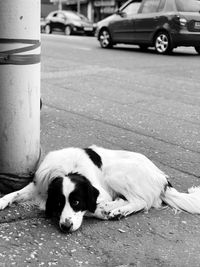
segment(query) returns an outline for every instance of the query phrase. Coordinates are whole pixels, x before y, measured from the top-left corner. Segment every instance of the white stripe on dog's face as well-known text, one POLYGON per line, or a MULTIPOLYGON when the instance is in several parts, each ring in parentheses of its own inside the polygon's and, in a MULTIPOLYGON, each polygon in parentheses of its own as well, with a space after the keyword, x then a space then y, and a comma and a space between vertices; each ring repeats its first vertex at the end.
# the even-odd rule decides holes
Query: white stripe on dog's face
POLYGON ((63 180, 63 186, 62 191, 63 189, 63 195, 65 196, 66 202, 65 200, 65 205, 61 214, 59 224, 62 231, 67 232, 71 232, 76 230, 80 227, 82 223, 83 217, 86 211, 81 209, 80 204, 81 199, 79 198, 78 194, 73 197, 75 198, 71 198, 71 196, 75 191, 75 189, 76 185, 67 177, 66 176, 63 180))
POLYGON ((94 212, 96 208, 96 202, 99 192, 90 182, 87 178, 77 173, 71 173, 67 175, 62 177, 57 177, 50 183, 48 191, 48 195, 46 203, 46 214, 50 217, 56 215, 59 219, 59 223, 60 227, 63 232, 71 232, 77 230, 81 225, 85 211, 94 212))

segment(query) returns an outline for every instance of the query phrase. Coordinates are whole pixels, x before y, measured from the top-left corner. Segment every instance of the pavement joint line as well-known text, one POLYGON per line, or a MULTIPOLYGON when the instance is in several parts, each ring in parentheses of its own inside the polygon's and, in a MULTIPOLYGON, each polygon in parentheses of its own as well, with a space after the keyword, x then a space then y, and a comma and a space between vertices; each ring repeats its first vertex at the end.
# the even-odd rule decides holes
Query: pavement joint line
MULTIPOLYGON (((114 103, 115 103, 121 106, 129 106, 133 104, 131 103, 123 103, 119 101, 112 99, 100 96, 98 96, 98 99, 105 100, 103 101, 108 101, 114 103)), ((68 91, 75 92, 76 92, 80 94, 85 96, 86 94, 82 93, 81 91, 76 89, 66 88, 66 87, 61 85, 61 86, 58 87, 68 91)), ((92 97, 96 97, 95 94, 89 93, 87 93, 87 97, 88 96, 92 97)), ((57 87, 59 86, 55 84, 55 87, 57 87)))
POLYGON ((179 168, 171 166, 162 162, 158 160, 155 160, 164 166, 168 167, 175 170, 180 172, 181 173, 186 174, 193 177, 200 179, 200 175, 197 175, 193 173, 187 172, 189 171, 180 170, 179 168))
MULTIPOLYGON (((157 115, 161 116, 165 118, 172 118, 178 120, 176 121, 181 121, 189 124, 196 125, 200 125, 200 123, 198 122, 176 117, 172 115, 170 116, 154 111, 144 108, 141 109, 141 110, 150 112, 157 115)), ((133 103, 123 103, 119 101, 118 101, 108 98, 100 96, 97 97, 103 100, 118 104, 122 106, 127 106, 129 107, 133 105, 133 103)), ((66 87, 61 85, 61 86, 58 87, 68 91, 77 92, 84 95, 81 91, 75 89, 67 88, 66 87)), ((89 93, 86 94, 93 97, 96 95, 89 93)), ((154 97, 153 93, 152 95, 151 93, 150 95, 154 97)), ((55 86, 57 86, 56 83, 55 86)))
MULTIPOLYGON (((119 129, 139 135, 154 139, 155 140, 162 142, 166 144, 181 148, 182 149, 187 150, 190 152, 197 154, 199 154, 200 152, 174 143, 173 142, 169 142, 157 137, 140 132, 139 132, 136 130, 134 130, 134 131, 129 128, 126 128, 109 122, 103 121, 101 119, 90 117, 92 116, 87 116, 87 115, 72 111, 60 108, 58 108, 50 104, 46 104, 46 106, 56 110, 63 111, 67 113, 73 114, 82 117, 87 118, 87 119, 102 123, 103 124, 115 127, 119 129)), ((62 125, 59 125, 57 122, 57 125, 61 126, 64 128, 66 128, 62 125)))

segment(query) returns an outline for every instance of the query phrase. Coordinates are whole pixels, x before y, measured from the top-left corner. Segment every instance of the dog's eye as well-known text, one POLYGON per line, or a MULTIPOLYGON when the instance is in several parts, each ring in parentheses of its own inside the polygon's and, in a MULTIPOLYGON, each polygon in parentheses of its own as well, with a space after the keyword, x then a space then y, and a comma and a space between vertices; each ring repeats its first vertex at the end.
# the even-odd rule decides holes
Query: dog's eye
POLYGON ((71 206, 78 206, 80 202, 77 200, 73 200, 71 204, 73 205, 71 206))

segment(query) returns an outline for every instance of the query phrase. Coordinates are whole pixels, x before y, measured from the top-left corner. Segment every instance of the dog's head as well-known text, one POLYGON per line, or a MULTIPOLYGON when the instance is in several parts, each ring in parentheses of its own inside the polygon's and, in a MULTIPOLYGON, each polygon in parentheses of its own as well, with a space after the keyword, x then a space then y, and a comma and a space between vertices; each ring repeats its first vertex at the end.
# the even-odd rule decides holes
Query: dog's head
POLYGON ((88 211, 93 213, 96 208, 96 202, 99 192, 90 182, 87 178, 77 173, 71 173, 65 176, 54 178, 49 185, 48 190, 48 195, 46 203, 46 215, 50 217, 56 215, 59 219, 59 223, 60 229, 64 232, 71 232, 77 230, 81 226, 84 214, 88 211))

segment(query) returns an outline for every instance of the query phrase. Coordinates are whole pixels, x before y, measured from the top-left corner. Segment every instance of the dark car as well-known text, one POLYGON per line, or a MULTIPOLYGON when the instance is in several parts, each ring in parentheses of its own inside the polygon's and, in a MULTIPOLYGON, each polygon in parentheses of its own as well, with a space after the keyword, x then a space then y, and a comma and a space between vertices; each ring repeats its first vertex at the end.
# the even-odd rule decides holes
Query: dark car
POLYGON ((179 46, 193 46, 200 55, 200 2, 195 0, 132 0, 127 2, 118 10, 112 15, 97 23, 97 29, 96 34, 102 48, 109 48, 118 43, 133 44, 139 45, 141 49, 145 50, 149 47, 155 47, 156 51, 161 54, 165 54, 171 52, 175 48, 179 46))
POLYGON ((72 11, 68 11, 62 10, 61 11, 57 11, 51 12, 47 17, 46 16, 44 29, 45 33, 49 34, 56 30, 61 31, 63 31, 66 35, 77 34, 82 34, 93 35, 95 30, 92 22, 89 21, 84 15, 76 13, 72 11))

